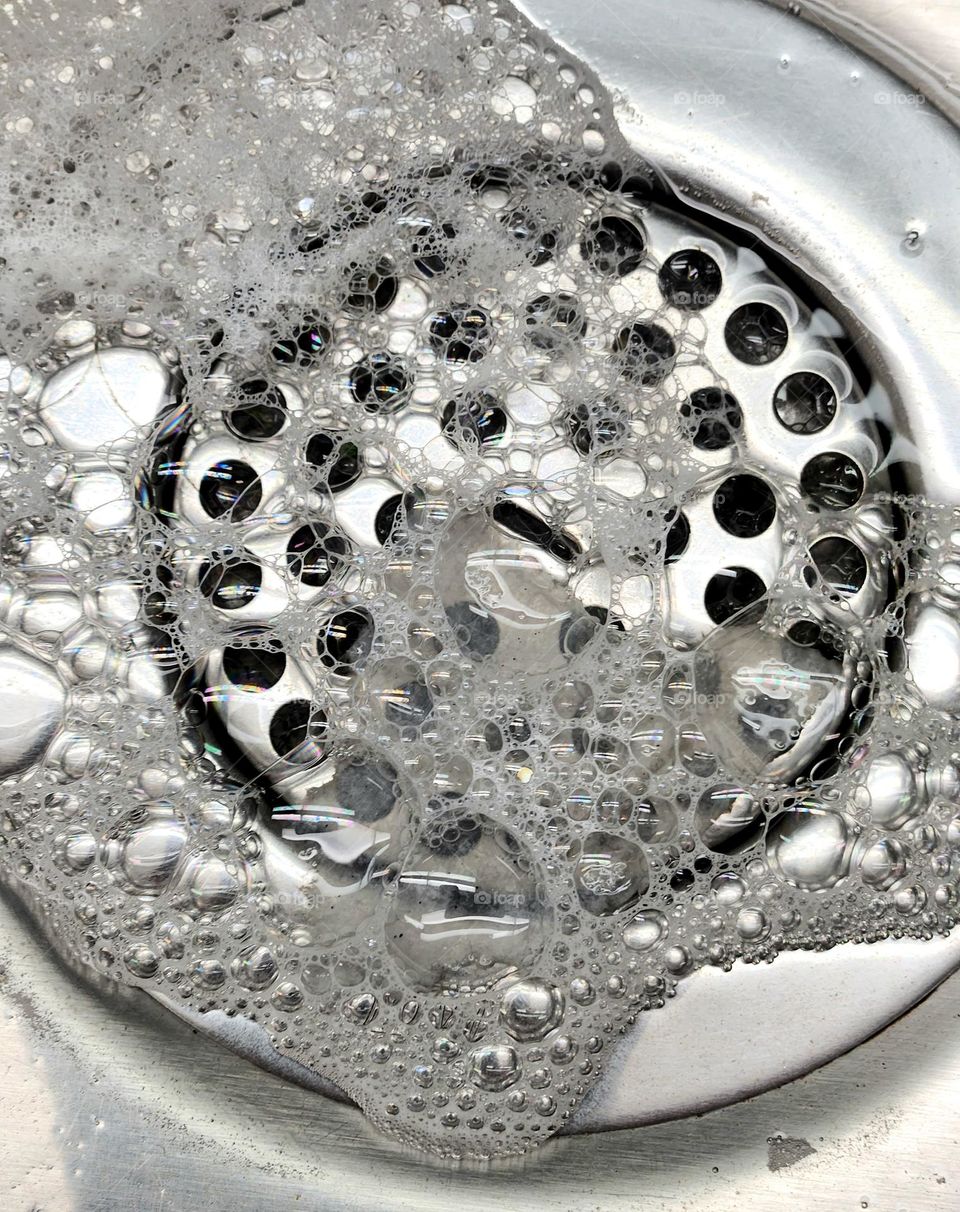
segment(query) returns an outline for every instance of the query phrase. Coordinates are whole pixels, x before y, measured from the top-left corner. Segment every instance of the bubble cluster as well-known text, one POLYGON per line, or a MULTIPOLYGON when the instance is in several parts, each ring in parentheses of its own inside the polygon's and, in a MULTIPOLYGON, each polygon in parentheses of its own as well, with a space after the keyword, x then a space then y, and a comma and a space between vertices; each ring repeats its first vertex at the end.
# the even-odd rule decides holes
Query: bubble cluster
POLYGON ((12 20, 11 53, 0 64, 10 157, 0 168, 11 244, 0 265, 0 386, 4 399, 0 666, 11 720, 0 734, 0 873, 29 894, 64 950, 121 982, 260 1022, 276 1048, 338 1084, 378 1125, 439 1154, 484 1156, 523 1151, 559 1129, 597 1079, 617 1038, 701 966, 767 961, 782 950, 948 932, 956 923, 960 876, 959 522, 954 510, 907 496, 890 472, 889 406, 879 379, 848 361, 839 324, 792 285, 788 268, 681 205, 622 142, 599 84, 502 5, 385 1, 360 7, 331 1, 264 13, 253 5, 65 19, 40 32, 12 20))

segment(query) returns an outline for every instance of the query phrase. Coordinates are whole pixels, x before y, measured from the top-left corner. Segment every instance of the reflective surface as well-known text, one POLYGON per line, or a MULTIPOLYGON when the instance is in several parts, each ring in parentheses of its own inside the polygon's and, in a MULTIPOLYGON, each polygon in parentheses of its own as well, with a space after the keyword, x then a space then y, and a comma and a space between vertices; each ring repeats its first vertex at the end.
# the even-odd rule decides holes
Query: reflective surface
MULTIPOLYGON (((803 1084, 696 1123, 602 1138, 590 1148, 592 1164, 617 1175, 606 1189, 595 1171, 585 1169, 585 1148, 575 1161, 577 1142, 555 1144, 549 1166, 532 1163, 524 1172, 524 1182, 531 1175, 543 1207, 574 1207, 571 1193, 585 1190, 586 1207, 617 1200, 629 1207, 645 1195, 651 1200, 679 1197, 687 1206, 743 1207, 747 1192, 772 1204, 790 1196, 811 1203, 821 1196, 825 1207, 867 1199, 870 1207, 950 1206, 957 1197, 955 1180, 922 1163, 904 1174, 902 1191, 890 1190, 888 1148, 905 1145, 907 1156, 917 1157, 917 1140, 925 1150, 944 1157, 957 1135, 956 1119, 949 1104, 951 1057, 929 1047, 937 1039, 948 1054, 957 996, 949 986, 888 1034, 803 1084), (877 1071, 885 1064, 892 1077, 878 1080, 877 1071), (729 1177, 731 1160, 739 1167, 736 1178, 729 1177)), ((349 1143, 361 1151, 372 1146, 358 1118, 351 1112, 324 1107, 321 1114, 302 1092, 269 1085, 288 1117, 292 1107, 303 1113, 296 1117, 299 1153, 291 1147, 288 1118, 284 1130, 278 1110, 275 1122, 268 1110, 252 1132, 286 1156, 287 1176, 275 1180, 282 1199, 290 1199, 302 1180, 294 1175, 310 1175, 312 1192, 301 1207, 362 1207, 377 1198, 383 1207, 383 1174, 365 1175, 355 1197, 337 1175, 326 1172, 334 1197, 316 1192, 318 1155, 331 1162, 330 1133, 340 1133, 337 1143, 347 1154, 349 1143)), ((176 1189, 161 1194, 162 1181, 138 1186, 143 1206, 191 1207, 202 1197, 198 1155, 209 1148, 188 1132, 185 1136, 176 1189)), ((129 1207, 121 1184, 115 1194, 83 1184, 93 1182, 94 1167, 72 1141, 67 1147, 70 1192, 57 1187, 49 1197, 52 1206, 129 1207)), ((142 1125, 133 1110, 126 1138, 106 1122, 99 1129, 86 1103, 65 1100, 58 1116, 64 1124, 79 1125, 87 1158, 98 1155, 93 1145, 126 1153, 125 1144, 99 1146, 99 1141, 129 1140, 134 1136, 142 1149, 142 1125)), ((396 1170, 390 1173, 392 1206, 423 1206, 424 1171, 382 1149, 396 1170), (396 1184, 399 1175, 411 1180, 411 1192, 396 1184)), ((57 1132, 38 1112, 36 1138, 45 1159, 34 1162, 29 1152, 14 1160, 15 1166, 31 1165, 27 1186, 35 1204, 57 1132)), ((483 1187, 469 1176, 461 1178, 468 1194, 460 1196, 475 1207, 502 1201, 517 1180, 517 1174, 484 1179, 483 1187)), ((237 1167, 238 1185, 244 1188, 234 1206, 273 1206, 274 1196, 268 1204, 265 1154, 261 1171, 237 1167)), ((193 1084, 192 1067, 200 1053, 189 1037, 183 1037, 189 1059, 181 1062, 176 1049, 170 1049, 171 1081, 193 1084)), ((226 1147, 225 1157, 232 1157, 241 1135, 250 1140, 249 1104, 235 1091, 225 1101, 237 1113, 236 1137, 226 1147)), ((446 1173, 428 1186, 446 1202, 461 1179, 446 1173)), ((241 1072, 232 1059, 213 1054, 230 1084, 241 1072)), ((113 1031, 140 1034, 141 1028, 121 1027, 113 1011, 102 1012, 113 1031)), ((207 1119, 222 1108, 211 1093, 207 1119)), ((48 1171, 51 1182, 63 1181, 59 1165, 48 1171)), ((168 1090, 171 1106, 177 1103, 176 1091, 168 1090)))
MULTIPOLYGON (((127 1209, 173 1212, 228 1208, 248 1212, 451 1208, 490 1210, 520 1206, 536 1212, 594 1212, 596 1208, 763 1209, 840 1209, 924 1212, 953 1207, 960 1198, 956 1143, 960 1131, 960 978, 949 981, 910 1014, 855 1051, 791 1085, 701 1117, 636 1129, 558 1138, 522 1162, 456 1166, 425 1158, 376 1133, 357 1110, 280 1079, 217 1047, 141 995, 104 1000, 45 953, 42 937, 0 900, 4 960, 0 975, 0 1119, 16 1126, 16 1146, 0 1149, 0 1188, 8 1212, 120 1212, 127 1209), (69 1019, 58 1007, 69 998, 69 1019)), ((693 1046, 684 1059, 699 1061, 719 1037, 729 1042, 726 1078, 743 1079, 741 1059, 755 1051, 769 1014, 776 1015, 788 1046, 805 1031, 829 1027, 803 996, 835 1004, 826 987, 788 981, 791 961, 818 958, 788 955, 762 970, 792 1000, 753 999, 739 975, 714 974, 712 1034, 698 1014, 699 1042, 674 1031, 688 984, 673 1005, 644 1021, 671 1032, 674 1046, 693 1046)), ((652 1091, 678 1059, 668 1048, 658 1069, 623 1076, 635 1090, 652 1091)), ((849 975, 862 995, 898 981, 890 969, 871 977, 868 963, 849 975)), ((916 975, 902 956, 896 964, 908 982, 916 975)), ((857 948, 865 962, 879 948, 857 948)), ((550 1011, 534 997, 527 1009, 550 1011)))

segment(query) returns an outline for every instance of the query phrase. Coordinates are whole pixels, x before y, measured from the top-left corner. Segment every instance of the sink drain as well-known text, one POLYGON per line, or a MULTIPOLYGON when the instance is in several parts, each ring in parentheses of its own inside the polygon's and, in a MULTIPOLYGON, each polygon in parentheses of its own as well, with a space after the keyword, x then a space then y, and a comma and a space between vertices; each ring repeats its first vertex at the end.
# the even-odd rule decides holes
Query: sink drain
MULTIPOLYGON (((148 594, 153 622, 192 660, 187 712, 203 712, 207 750, 259 783, 272 807, 261 836, 270 889, 304 905, 302 926, 341 939, 354 929, 358 885, 372 901, 396 885, 395 910, 430 958, 411 965, 437 974, 425 987, 456 989, 476 962, 482 984, 507 971, 488 956, 494 937, 516 935, 523 956, 542 912, 514 913, 540 897, 510 860, 524 844, 483 824, 486 797, 470 793, 486 767, 491 783, 527 784, 548 811, 630 827, 635 840, 676 843, 679 798, 694 802, 701 840, 726 856, 757 844, 768 807, 747 788, 780 785, 835 763, 837 742, 855 736, 869 701, 871 671, 855 637, 888 606, 893 524, 876 403, 840 353, 835 322, 806 306, 752 251, 659 206, 644 205, 598 181, 591 191, 554 182, 553 209, 573 213, 568 232, 552 223, 549 247, 534 241, 527 300, 448 306, 447 264, 469 273, 465 251, 493 235, 510 246, 532 191, 528 173, 509 163, 450 167, 442 179, 459 226, 429 222, 442 209, 421 186, 401 185, 399 224, 383 225, 376 270, 353 269, 338 308, 327 302, 323 322, 295 316, 288 335, 270 334, 261 364, 214 356, 195 409, 185 408, 155 458, 148 492, 166 529, 164 577, 148 594), (406 753, 433 768, 427 811, 438 815, 418 859, 403 858, 413 792, 398 788, 406 753), (597 653, 617 653, 621 669, 612 689, 597 687, 597 653), (632 684, 643 678, 653 710, 639 710, 632 684), (209 527, 224 521, 229 542, 211 550, 209 527), (451 722, 468 746, 443 753, 451 722), (701 783, 725 769, 745 785, 701 783), (319 424, 306 399, 329 398, 319 424), (477 861, 493 882, 485 892, 471 867, 477 861), (640 666, 631 668, 631 638, 640 637, 640 666), (491 700, 486 717, 471 715, 476 698, 491 700)), ((634 904, 648 887, 647 860, 636 842, 593 832, 579 899, 599 915, 634 904), (614 880, 612 896, 589 890, 591 880, 614 880)), ((830 861, 845 857, 819 808, 784 818, 808 842, 820 832, 830 861)), ((331 224, 349 250, 351 207, 331 224)), ((668 876, 675 892, 694 883, 692 867, 668 876)), ((386 218, 390 207, 380 196, 365 203, 386 218)), ((299 240, 312 253, 320 235, 299 240)))
MULTIPOLYGON (((960 785, 951 683, 908 659, 924 633, 954 634, 957 529, 952 509, 911 494, 896 385, 787 260, 731 222, 685 204, 620 139, 597 82, 512 15, 444 4, 436 54, 479 74, 476 131, 424 107, 442 83, 417 68, 424 15, 412 5, 339 19, 320 63, 308 14, 237 15, 239 61, 210 43, 209 75, 250 72, 284 132, 283 172, 262 165, 245 207, 210 212, 198 242, 179 239, 171 293, 84 301, 59 275, 2 367, 10 417, 6 498, 3 674, 18 716, 16 740, 4 743, 6 869, 41 901, 62 944, 94 965, 185 1009, 253 1018, 280 1052, 353 1097, 378 1123, 438 1152, 485 1154, 523 1149, 569 1122, 621 1033, 702 969, 850 942, 949 932, 956 920, 960 785), (346 110, 354 143, 322 114, 371 93, 356 56, 376 78, 379 103, 346 110), (323 132, 325 161, 299 165, 294 202, 289 181, 305 129, 323 132), (418 126, 412 146, 386 112, 392 106, 418 126), (267 58, 292 81, 277 91, 267 58), (282 116, 297 102, 301 135, 282 116), (390 92, 388 63, 408 84, 390 92)), ((178 97, 177 121, 257 146, 255 119, 178 97)), ((151 188, 182 161, 178 134, 168 166, 128 150, 123 171, 151 188)), ((196 217, 168 191, 149 213, 166 228, 196 217)))

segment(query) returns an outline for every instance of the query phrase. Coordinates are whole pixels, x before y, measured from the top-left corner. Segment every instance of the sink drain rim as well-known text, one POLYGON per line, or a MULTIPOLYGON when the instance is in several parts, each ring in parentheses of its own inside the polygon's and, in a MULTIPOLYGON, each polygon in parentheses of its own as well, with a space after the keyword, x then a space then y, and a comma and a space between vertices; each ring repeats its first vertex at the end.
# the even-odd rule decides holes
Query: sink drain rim
MULTIPOLYGON (((930 401, 954 399, 960 386, 949 358, 950 319, 918 306, 919 300, 960 298, 953 266, 960 264, 960 231, 938 230, 935 251, 911 259, 902 242, 910 239, 912 216, 956 213, 960 191, 948 183, 960 180, 960 131, 935 110, 882 103, 909 88, 886 68, 849 50, 824 16, 820 28, 792 18, 763 0, 679 0, 667 15, 655 0, 614 0, 587 14, 569 0, 518 0, 517 7, 537 26, 591 68, 617 96, 616 117, 632 146, 662 168, 682 197, 757 234, 776 248, 788 249, 814 291, 841 308, 841 320, 858 339, 891 396, 898 431, 910 435, 915 473, 908 489, 954 504, 960 499, 960 485, 949 476, 960 464, 960 436, 946 427, 947 406, 931 416, 930 401), (834 199, 848 195, 852 178, 878 227, 853 227, 860 263, 851 264, 848 244, 820 239, 816 218, 834 213, 834 199), (703 58, 678 71, 681 52, 702 47, 725 68, 723 110, 680 114, 678 100, 691 100, 703 58), (857 111, 862 127, 856 147, 842 140, 843 154, 825 139, 818 162, 809 133, 813 111, 820 131, 849 123, 849 98, 839 88, 855 68, 862 91, 876 102, 857 111), (773 152, 786 130, 798 139, 793 155, 807 180, 816 183, 816 205, 801 215, 792 210, 795 197, 773 152), (903 150, 914 169, 925 160, 944 168, 935 181, 897 166, 898 192, 873 172, 865 149, 892 145, 903 150), (802 64, 808 79, 800 99, 778 88, 773 48, 788 40, 792 63, 802 64), (641 30, 659 49, 649 59, 631 54, 630 28, 641 30), (902 299, 902 311, 922 318, 908 336, 896 323, 890 297, 902 299), (744 47, 770 46, 772 60, 761 69, 744 47), (738 142, 724 113, 747 114, 738 142), (697 40, 679 44, 679 29, 697 29, 697 40), (872 258, 863 255, 871 240, 876 244, 872 258)), ((955 935, 930 943, 916 985, 891 1006, 882 1024, 854 1018, 832 1052, 784 1074, 774 1053, 744 1051, 738 1092, 702 1086, 691 1091, 688 1105, 665 1116, 698 1113, 773 1087, 851 1049, 906 1010, 960 966, 955 935)), ((631 1117, 629 1089, 644 1080, 657 1040, 642 1018, 619 1049, 615 1076, 609 1077, 580 1108, 566 1131, 595 1130, 664 1118, 654 1113, 631 1117)), ((691 1047, 711 1020, 709 992, 697 987, 699 972, 677 994, 696 1006, 687 1019, 691 1047)), ((739 965, 720 979, 739 982, 750 1006, 752 969, 739 965)), ((850 951, 842 946, 812 959, 842 966, 850 951)), ((804 952, 778 956, 773 969, 785 959, 803 961, 804 952)))

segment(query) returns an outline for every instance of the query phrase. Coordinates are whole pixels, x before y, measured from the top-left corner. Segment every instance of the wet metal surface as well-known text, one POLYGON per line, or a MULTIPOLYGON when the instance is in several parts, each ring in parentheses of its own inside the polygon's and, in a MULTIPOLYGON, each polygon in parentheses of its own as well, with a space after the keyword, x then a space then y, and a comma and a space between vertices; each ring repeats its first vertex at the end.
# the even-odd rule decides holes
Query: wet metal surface
MULTIPOLYGON (((143 997, 103 998, 60 968, 36 932, 4 906, 0 924, 5 945, 0 990, 0 1114, 7 1129, 0 1157, 0 1196, 4 1210, 56 1212, 176 1212, 229 1208, 237 1212, 449 1208, 576 1212, 601 1209, 829 1209, 926 1212, 957 1207, 960 1196, 960 978, 954 977, 905 1017, 866 1044, 799 1081, 720 1111, 656 1126, 557 1139, 521 1163, 454 1167, 403 1149, 367 1125, 358 1111, 265 1073, 207 1040, 143 997)), ((749 1005, 734 1013, 728 1002, 718 1007, 717 1030, 737 1038, 745 1056, 753 1047, 758 1021, 749 1005)), ((783 1011, 780 1024, 786 1038, 803 1020, 783 1011)))

